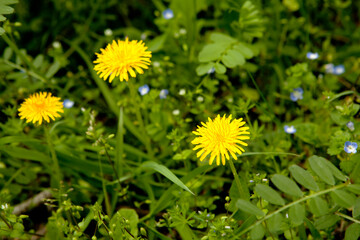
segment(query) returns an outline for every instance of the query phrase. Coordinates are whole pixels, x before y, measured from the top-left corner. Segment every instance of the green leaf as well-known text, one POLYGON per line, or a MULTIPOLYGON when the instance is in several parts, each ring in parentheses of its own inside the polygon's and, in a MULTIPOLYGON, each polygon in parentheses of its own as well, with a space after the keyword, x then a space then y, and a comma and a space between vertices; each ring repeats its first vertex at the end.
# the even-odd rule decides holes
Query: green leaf
POLYGON ((263 198, 270 203, 278 205, 284 205, 285 203, 283 199, 280 195, 280 194, 275 191, 275 190, 268 186, 263 184, 257 184, 255 187, 255 191, 263 198))
POLYGON ((314 240, 322 240, 322 238, 319 232, 315 227, 311 221, 309 221, 306 217, 304 220, 309 229, 314 240))
POLYGON ((289 217, 292 223, 296 226, 297 226, 303 223, 304 222, 305 214, 305 207, 303 205, 299 204, 294 204, 296 205, 291 206, 289 210, 289 217))
POLYGON ((40 54, 37 56, 36 57, 33 62, 33 64, 36 68, 40 68, 43 64, 44 60, 44 55, 40 54))
POLYGON ((236 203, 236 207, 245 212, 254 215, 259 216, 263 216, 266 214, 257 207, 248 201, 242 199, 238 199, 236 203))
POLYGON ((358 218, 356 217, 360 216, 360 197, 356 198, 355 204, 352 212, 352 216, 355 218, 358 218))
POLYGON ((110 222, 110 225, 114 234, 113 240, 114 239, 122 239, 123 235, 123 228, 120 224, 116 224, 124 220, 125 218, 128 222, 130 228, 126 229, 136 238, 138 235, 138 227, 137 227, 139 220, 137 212, 133 209, 126 208, 122 208, 113 216, 110 222))
POLYGON ((251 239, 255 240, 259 239, 263 239, 263 238, 265 234, 265 230, 263 226, 261 225, 263 224, 258 224, 251 230, 250 235, 251 239))
POLYGON ((3 35, 1 34, 5 33, 5 31, 1 26, 0 29, 0 35, 3 35))
POLYGON ((200 63, 201 62, 207 62, 214 61, 218 60, 221 56, 222 53, 225 52, 225 51, 228 46, 228 44, 224 43, 213 43, 211 44, 205 45, 201 51, 200 52, 198 58, 200 63))
POLYGON ((354 223, 347 227, 347 228, 345 232, 345 236, 344 240, 358 240, 360 236, 360 224, 356 223, 354 223))
POLYGON ((356 194, 359 194, 360 196, 360 184, 350 184, 349 186, 348 184, 346 189, 356 194))
POLYGON ((340 190, 338 189, 330 193, 331 196, 336 203, 340 206, 345 208, 349 208, 355 205, 355 203, 356 197, 352 194, 344 190, 340 190))
POLYGON ((331 171, 328 167, 326 162, 323 161, 327 161, 327 160, 321 157, 315 155, 313 156, 312 156, 308 159, 310 164, 311 169, 326 183, 330 185, 334 185, 335 183, 335 181, 331 171))
POLYGON ((57 61, 55 61, 50 67, 47 72, 45 76, 47 77, 45 78, 50 78, 52 77, 57 73, 60 68, 61 67, 59 62, 57 61))
POLYGON ((33 150, 29 150, 24 148, 18 147, 4 146, 0 146, 0 151, 4 152, 12 157, 17 158, 42 162, 48 163, 51 162, 50 157, 40 152, 33 150))
POLYGON ((201 76, 207 73, 210 69, 214 67, 215 63, 214 62, 210 62, 208 63, 199 65, 196 69, 196 72, 198 76, 201 76))
POLYGON ((328 213, 329 211, 328 205, 326 201, 319 197, 315 197, 310 199, 309 204, 310 211, 316 216, 322 216, 328 213))
POLYGON ((275 174, 271 179, 271 180, 278 189, 288 194, 296 197, 300 197, 303 196, 303 193, 294 181, 287 177, 279 174, 275 174))
POLYGON ((0 3, 0 14, 11 14, 15 11, 14 10, 12 7, 4 5, 1 5, 4 3, 0 3))
POLYGON ((148 48, 149 51, 154 52, 160 51, 163 47, 167 36, 166 34, 161 34, 163 35, 158 36, 153 39, 147 44, 148 48))
POLYGON ((5 48, 3 56, 5 60, 9 60, 11 57, 13 52, 11 48, 10 47, 6 47, 8 48, 5 48))
POLYGON ((245 59, 243 55, 239 51, 231 49, 230 48, 222 57, 222 61, 226 67, 231 68, 233 68, 238 65, 242 65, 245 63, 245 59))
POLYGON ((150 161, 146 162, 141 165, 141 168, 149 168, 154 170, 158 172, 183 189, 194 195, 195 195, 186 185, 169 170, 166 166, 158 164, 158 163, 150 161))
POLYGON ((17 143, 34 142, 41 143, 41 141, 37 139, 32 138, 25 136, 5 136, 7 137, 0 138, 0 145, 8 144, 13 143, 17 143))
POLYGON ((289 171, 290 171, 294 179, 300 184, 306 188, 314 191, 318 191, 319 189, 319 188, 312 175, 307 171, 300 167, 296 165, 293 165, 289 167, 289 171))
POLYGON ((348 179, 347 178, 337 167, 335 167, 330 161, 326 160, 324 162, 330 170, 335 178, 336 178, 341 181, 345 181, 344 182, 348 179))
POLYGON ((340 219, 340 217, 336 215, 326 215, 321 217, 314 222, 315 227, 320 230, 326 229, 331 227, 337 223, 340 219))
POLYGON ((240 42, 238 43, 237 44, 233 46, 233 50, 234 49, 240 52, 244 57, 248 59, 253 57, 254 55, 253 51, 245 44, 240 42))
POLYGON ((214 65, 214 67, 216 72, 220 74, 224 74, 226 71, 226 70, 225 66, 218 62, 214 65))
POLYGON ((237 42, 237 40, 227 35, 220 33, 212 33, 210 37, 211 40, 215 42, 218 42, 223 43, 228 45, 226 46, 228 46, 233 43, 237 42))
POLYGON ((267 224, 268 222, 268 227, 270 232, 275 233, 281 231, 283 222, 283 216, 279 213, 278 213, 269 218, 267 224))

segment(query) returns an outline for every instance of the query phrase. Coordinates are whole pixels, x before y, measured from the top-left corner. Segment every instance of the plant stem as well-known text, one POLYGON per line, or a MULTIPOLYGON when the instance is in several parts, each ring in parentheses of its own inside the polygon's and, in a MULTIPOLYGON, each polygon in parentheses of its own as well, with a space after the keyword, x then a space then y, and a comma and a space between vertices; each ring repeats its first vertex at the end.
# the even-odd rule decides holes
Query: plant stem
POLYGON ((240 180, 234 165, 232 160, 233 159, 229 158, 229 162, 231 170, 234 176, 235 181, 239 191, 240 197, 240 198, 245 199, 246 199, 246 194, 243 188, 242 187, 240 180))
POLYGON ((119 176, 123 176, 123 166, 124 168, 123 159, 123 154, 124 134, 124 130, 123 111, 123 107, 120 107, 118 124, 116 140, 116 152, 115 163, 115 167, 118 172, 119 176))
POLYGON ((105 184, 103 171, 102 166, 100 155, 99 154, 98 159, 100 171, 102 182, 102 187, 105 200, 105 205, 107 214, 110 216, 112 215, 111 207, 108 195, 106 190, 106 186, 105 184))
POLYGON ((136 116, 140 126, 142 132, 145 139, 145 145, 147 152, 150 156, 152 159, 154 155, 151 147, 150 140, 149 136, 147 135, 141 112, 139 106, 139 105, 137 102, 137 97, 135 88, 132 82, 128 80, 128 84, 130 92, 131 97, 135 102, 134 107, 135 105, 136 116))
POLYGON ((47 141, 48 146, 51 154, 52 162, 52 171, 54 171, 55 181, 54 180, 55 185, 52 187, 58 188, 60 187, 60 183, 62 179, 62 176, 59 165, 55 150, 55 149, 51 140, 51 138, 48 125, 45 125, 44 128, 45 133, 47 141))
POLYGON ((354 218, 339 212, 335 212, 335 214, 341 217, 354 222, 358 224, 360 224, 360 220, 358 220, 354 218))
POLYGON ((277 214, 297 204, 305 201, 309 199, 314 198, 321 195, 346 187, 349 183, 347 182, 348 183, 341 184, 325 190, 306 196, 288 204, 265 216, 260 219, 253 224, 242 231, 238 234, 236 235, 239 236, 240 236, 244 234, 253 228, 257 225, 277 214))

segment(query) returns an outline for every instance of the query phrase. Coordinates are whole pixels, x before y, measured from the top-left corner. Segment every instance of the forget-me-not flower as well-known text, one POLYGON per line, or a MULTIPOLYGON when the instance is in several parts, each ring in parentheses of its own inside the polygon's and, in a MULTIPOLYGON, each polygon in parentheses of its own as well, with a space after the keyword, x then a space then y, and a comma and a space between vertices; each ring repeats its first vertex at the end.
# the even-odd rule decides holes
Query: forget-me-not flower
POLYGON ((179 91, 179 95, 181 95, 182 96, 186 94, 186 89, 180 89, 179 91))
POLYGON ((150 89, 148 85, 146 84, 144 85, 139 87, 138 90, 140 94, 141 96, 142 94, 142 96, 147 94, 148 93, 150 89))
POLYGON ((357 148, 358 146, 356 142, 354 142, 346 141, 344 147, 345 152, 350 153, 355 153, 357 152, 357 148))
POLYGON ((334 71, 334 66, 335 68, 334 64, 330 63, 329 64, 325 64, 324 68, 325 66, 325 72, 327 73, 331 73, 331 75, 334 71))
POLYGON ((333 72, 334 75, 340 75, 344 73, 345 72, 345 68, 344 65, 338 65, 334 67, 333 72))
POLYGON ((318 58, 319 56, 320 55, 316 52, 314 53, 312 52, 308 52, 306 55, 307 58, 311 60, 314 60, 318 58))
POLYGON ((174 14, 172 10, 168 8, 169 9, 164 10, 162 13, 163 17, 168 20, 173 18, 174 16, 174 14))
POLYGON ((301 87, 293 89, 293 92, 290 93, 290 96, 291 100, 295 102, 295 101, 303 99, 303 89, 301 87))
POLYGON ((285 125, 284 127, 284 131, 289 134, 294 134, 296 132, 296 128, 292 125, 291 126, 285 125))
POLYGON ((355 130, 354 123, 351 121, 349 121, 346 125, 349 129, 350 131, 354 131, 355 130))
POLYGON ((165 99, 167 97, 168 93, 169 93, 167 89, 162 89, 160 92, 159 97, 160 95, 160 99, 165 99))
POLYGON ((68 109, 73 107, 74 105, 74 101, 67 99, 66 98, 63 102, 63 106, 66 108, 68 108, 68 109))

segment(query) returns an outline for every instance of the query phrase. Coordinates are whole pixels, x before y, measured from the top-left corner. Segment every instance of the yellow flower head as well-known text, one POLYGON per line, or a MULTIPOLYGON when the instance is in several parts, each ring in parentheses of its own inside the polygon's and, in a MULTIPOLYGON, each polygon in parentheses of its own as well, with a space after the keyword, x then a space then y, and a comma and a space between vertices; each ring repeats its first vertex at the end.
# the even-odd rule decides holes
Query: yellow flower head
POLYGON ((126 37, 125 41, 118 40, 117 42, 114 40, 111 45, 110 42, 105 49, 100 49, 102 53, 96 53, 97 57, 98 58, 94 61, 95 65, 94 70, 105 80, 110 76, 109 80, 110 84, 114 78, 119 76, 120 81, 126 80, 127 82, 129 78, 128 73, 132 77, 136 77, 135 69, 139 74, 143 74, 143 69, 148 69, 148 65, 150 65, 151 52, 146 50, 145 44, 142 41, 138 42, 136 40, 130 41, 126 37))
POLYGON ((246 140, 251 138, 245 135, 251 134, 247 131, 250 127, 242 127, 245 123, 242 118, 231 121, 233 115, 230 115, 227 119, 225 114, 223 117, 218 116, 212 121, 209 117, 207 123, 200 123, 204 126, 198 126, 197 130, 192 132, 198 136, 191 142, 196 145, 193 150, 202 149, 197 153, 197 157, 200 157, 200 161, 202 161, 211 153, 209 163, 211 166, 216 156, 216 164, 220 166, 220 159, 224 166, 225 164, 225 157, 229 160, 229 152, 236 161, 237 157, 236 154, 241 154, 246 151, 238 144, 245 146, 249 145, 241 140, 246 140))
POLYGON ((59 112, 63 113, 63 105, 59 98, 51 96, 51 93, 43 92, 39 92, 41 93, 36 93, 32 95, 23 102, 18 110, 19 111, 19 115, 21 119, 26 119, 26 122, 32 122, 35 124, 37 121, 40 126, 44 120, 50 123, 50 118, 55 121, 55 117, 60 117, 59 112))

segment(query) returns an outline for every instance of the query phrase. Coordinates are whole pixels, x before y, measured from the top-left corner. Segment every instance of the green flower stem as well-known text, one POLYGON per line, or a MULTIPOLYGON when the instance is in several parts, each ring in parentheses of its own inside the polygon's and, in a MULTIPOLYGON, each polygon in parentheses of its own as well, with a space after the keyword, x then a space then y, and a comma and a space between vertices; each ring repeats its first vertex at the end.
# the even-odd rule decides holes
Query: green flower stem
POLYGON ((132 82, 128 80, 128 84, 130 92, 131 97, 135 102, 134 106, 135 106, 137 120, 138 120, 141 130, 144 135, 145 141, 145 145, 147 152, 150 155, 151 159, 154 155, 151 147, 150 140, 149 136, 147 135, 141 112, 137 101, 137 97, 135 88, 132 82))
POLYGON ((349 183, 350 182, 346 182, 346 183, 338 185, 328 189, 321 191, 315 193, 304 197, 297 200, 286 205, 267 215, 263 217, 242 231, 238 234, 236 235, 239 237, 249 231, 257 225, 260 224, 266 220, 279 213, 299 203, 303 202, 321 195, 323 195, 336 190, 339 189, 346 187, 349 183))
POLYGON ((124 149, 123 151, 124 139, 124 126, 123 111, 123 107, 120 107, 119 114, 118 126, 117 130, 116 141, 116 151, 115 164, 115 168, 118 172, 118 175, 122 177, 123 175, 123 170, 124 164, 123 155, 124 149))
POLYGON ((55 185, 52 187, 58 188, 60 187, 60 183, 62 179, 62 176, 59 165, 55 150, 53 143, 52 143, 50 134, 49 130, 49 126, 45 125, 44 128, 45 133, 46 137, 52 160, 52 171, 54 171, 55 182, 54 180, 55 185))
POLYGON ((239 176, 238 175, 235 167, 233 162, 231 158, 229 158, 229 162, 231 170, 234 176, 235 181, 239 191, 240 197, 240 198, 245 199, 247 195, 242 187, 239 176))

